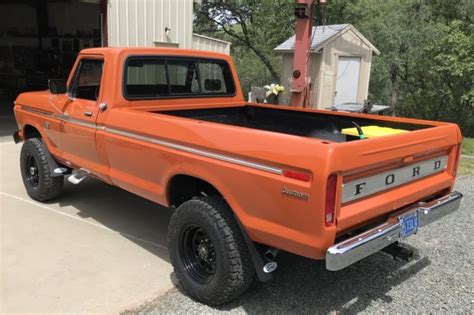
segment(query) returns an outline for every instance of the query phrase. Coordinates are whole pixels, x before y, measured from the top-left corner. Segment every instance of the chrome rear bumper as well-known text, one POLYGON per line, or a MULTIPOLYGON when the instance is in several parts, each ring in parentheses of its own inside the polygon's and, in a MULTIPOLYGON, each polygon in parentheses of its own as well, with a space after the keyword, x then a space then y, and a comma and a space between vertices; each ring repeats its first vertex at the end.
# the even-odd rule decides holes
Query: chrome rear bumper
POLYGON ((402 210, 392 216, 384 223, 376 227, 341 242, 332 246, 327 250, 326 257, 326 269, 333 271, 340 270, 374 253, 403 238, 402 231, 402 226, 399 220, 417 212, 418 216, 418 228, 425 226, 430 223, 438 220, 446 215, 455 211, 459 208, 463 195, 457 191, 427 203, 421 203, 402 210))

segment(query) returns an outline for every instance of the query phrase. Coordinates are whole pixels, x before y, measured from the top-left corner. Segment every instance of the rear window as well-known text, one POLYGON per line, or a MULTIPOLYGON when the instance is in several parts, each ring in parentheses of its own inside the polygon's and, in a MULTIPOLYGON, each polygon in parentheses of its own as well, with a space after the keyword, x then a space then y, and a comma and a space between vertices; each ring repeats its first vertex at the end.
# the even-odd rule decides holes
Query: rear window
POLYGON ((130 57, 126 62, 124 78, 124 96, 129 99, 146 99, 178 97, 226 96, 231 96, 235 95, 235 87, 231 71, 228 63, 222 60, 191 58, 163 57, 130 57))

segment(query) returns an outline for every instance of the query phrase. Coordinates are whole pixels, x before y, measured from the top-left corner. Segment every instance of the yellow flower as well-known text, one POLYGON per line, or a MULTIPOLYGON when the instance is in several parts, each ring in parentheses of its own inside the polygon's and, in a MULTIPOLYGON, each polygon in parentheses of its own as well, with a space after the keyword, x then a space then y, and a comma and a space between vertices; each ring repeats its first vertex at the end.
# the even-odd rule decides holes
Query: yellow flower
POLYGON ((284 87, 282 85, 276 84, 272 84, 270 85, 266 85, 265 88, 267 92, 266 91, 266 95, 267 97, 273 94, 277 96, 278 96, 280 92, 284 91, 284 87))

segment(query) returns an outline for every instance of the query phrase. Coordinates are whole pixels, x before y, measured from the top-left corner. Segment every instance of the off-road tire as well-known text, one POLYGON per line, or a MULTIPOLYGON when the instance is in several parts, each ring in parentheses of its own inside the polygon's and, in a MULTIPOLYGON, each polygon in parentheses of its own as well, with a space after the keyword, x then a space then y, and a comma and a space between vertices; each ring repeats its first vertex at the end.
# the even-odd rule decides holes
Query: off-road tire
POLYGON ((247 246, 231 209, 221 197, 211 197, 193 198, 185 202, 176 209, 170 221, 168 237, 170 257, 177 278, 186 292, 198 301, 210 305, 222 305, 238 297, 248 289, 254 279, 255 271, 247 246), (183 234, 188 226, 197 226, 206 231, 213 245, 215 260, 215 273, 207 283, 199 283, 189 271, 189 264, 187 269, 183 252, 180 248, 183 234))
POLYGON ((64 180, 64 176, 52 176, 53 172, 49 166, 47 149, 41 139, 35 138, 29 138, 22 146, 20 157, 20 164, 22 179, 28 195, 33 199, 42 202, 48 201, 57 198, 62 192, 64 180), (36 167, 36 174, 30 173, 31 167, 36 167))

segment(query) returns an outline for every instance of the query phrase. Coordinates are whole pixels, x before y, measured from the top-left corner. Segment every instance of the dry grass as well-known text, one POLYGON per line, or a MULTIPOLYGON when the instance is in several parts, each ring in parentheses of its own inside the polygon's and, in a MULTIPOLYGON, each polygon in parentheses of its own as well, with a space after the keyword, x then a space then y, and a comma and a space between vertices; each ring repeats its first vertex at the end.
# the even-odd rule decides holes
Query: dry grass
POLYGON ((462 154, 474 156, 474 138, 464 138, 462 144, 462 154))
MULTIPOLYGON (((459 165, 458 174, 461 175, 474 175, 474 158, 470 158, 464 157, 463 159, 462 157, 459 165)), ((465 155, 474 156, 474 138, 464 138, 462 144, 462 154, 465 155)))
POLYGON ((460 164, 459 163, 458 174, 461 175, 474 175, 474 159, 462 158, 460 164))

